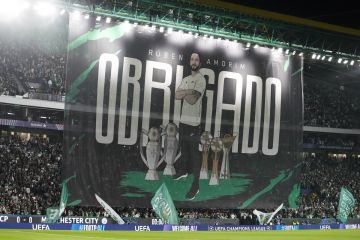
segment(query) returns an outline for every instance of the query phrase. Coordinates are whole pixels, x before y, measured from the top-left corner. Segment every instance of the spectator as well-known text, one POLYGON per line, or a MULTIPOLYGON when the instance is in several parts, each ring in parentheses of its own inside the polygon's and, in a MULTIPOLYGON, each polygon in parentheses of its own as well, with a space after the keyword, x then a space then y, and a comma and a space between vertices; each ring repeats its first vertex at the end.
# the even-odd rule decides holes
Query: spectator
MULTIPOLYGON (((0 213, 9 214, 45 214, 46 208, 58 205, 60 196, 60 165, 62 158, 62 148, 61 141, 52 143, 45 139, 34 137, 24 141, 17 136, 2 136, 0 140, 0 213)), ((273 222, 277 223, 282 222, 281 218, 304 218, 308 219, 317 218, 335 218, 337 210, 340 188, 343 186, 350 190, 359 203, 360 197, 360 182, 356 180, 360 179, 360 158, 355 156, 331 157, 326 154, 306 156, 302 166, 302 172, 300 177, 302 193, 298 199, 299 209, 291 209, 281 210, 273 222)), ((251 209, 238 210, 234 209, 178 209, 179 217, 185 219, 209 218, 214 219, 239 219, 239 224, 255 224, 256 220, 251 209)), ((107 215, 101 207, 77 207, 68 207, 64 215, 86 216, 91 217, 107 215)), ((135 218, 143 218, 156 217, 152 209, 126 208, 115 208, 121 216, 135 218)), ((360 218, 360 209, 358 204, 353 210, 349 217, 360 218)), ((266 213, 274 209, 258 209, 266 213)))

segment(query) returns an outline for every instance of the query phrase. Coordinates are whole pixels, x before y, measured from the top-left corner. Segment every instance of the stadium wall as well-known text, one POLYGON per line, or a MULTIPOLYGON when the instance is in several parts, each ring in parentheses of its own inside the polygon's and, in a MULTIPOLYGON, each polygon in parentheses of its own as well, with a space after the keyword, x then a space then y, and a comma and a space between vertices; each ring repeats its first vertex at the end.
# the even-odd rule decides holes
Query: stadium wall
MULTIPOLYGON (((62 217, 56 222, 59 224, 76 224, 99 225, 106 225, 117 224, 113 219, 105 217, 88 217, 68 216, 66 217, 62 217)), ((42 224, 46 223, 46 215, 12 215, 0 214, 0 223, 21 223, 42 224)), ((239 225, 239 218, 231 219, 220 219, 200 218, 195 219, 180 219, 180 225, 239 225)), ((292 225, 293 222, 304 222, 305 219, 308 224, 315 225, 324 224, 331 225, 336 223, 335 219, 325 219, 315 218, 311 219, 299 218, 282 218, 282 224, 287 225, 292 225)), ((152 218, 145 218, 123 217, 124 221, 128 224, 137 225, 163 225, 162 219, 152 218)), ((360 224, 360 219, 352 218, 348 218, 347 221, 348 224, 360 224)))
POLYGON ((281 230, 321 230, 344 229, 360 229, 360 224, 333 224, 311 225, 274 225, 270 226, 260 225, 231 225, 233 226, 225 225, 178 225, 137 225, 101 224, 46 224, 24 223, 0 223, 0 229, 17 229, 40 230, 62 230, 85 231, 258 231, 281 230))

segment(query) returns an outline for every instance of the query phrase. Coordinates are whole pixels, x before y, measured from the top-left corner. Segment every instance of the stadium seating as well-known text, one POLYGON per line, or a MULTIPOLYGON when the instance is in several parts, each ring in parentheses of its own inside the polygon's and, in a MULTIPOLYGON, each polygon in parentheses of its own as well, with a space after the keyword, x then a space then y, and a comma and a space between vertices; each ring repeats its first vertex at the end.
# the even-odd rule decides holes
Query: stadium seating
MULTIPOLYGON (((52 22, 44 24, 23 23, 21 31, 15 25, 10 27, 0 24, 0 95, 23 95, 27 93, 40 93, 56 95, 65 95, 65 79, 67 35, 66 20, 60 17, 52 22)), ((62 158, 62 141, 33 137, 27 140, 5 133, 0 139, 0 214, 45 214, 46 208, 58 204, 60 193, 60 166, 62 158)), ((303 164, 301 178, 301 194, 298 200, 299 209, 294 210, 290 209, 282 210, 275 220, 280 222, 282 218, 334 218, 336 213, 339 189, 343 186, 347 187, 360 203, 360 161, 359 156, 349 154, 341 158, 330 156, 325 152, 314 155, 308 154, 303 164)), ((304 81, 304 126, 360 129, 360 98, 357 92, 345 86, 320 83, 305 76, 304 81)), ((180 218, 185 219, 203 218, 224 219, 239 219, 239 224, 251 224, 256 222, 251 210, 240 210, 178 209, 180 218)), ((354 137, 344 136, 340 138, 310 133, 305 135, 304 143, 326 146, 330 145, 344 147, 359 147, 359 141, 354 137)), ((93 207, 71 207, 66 209, 65 214, 69 216, 107 216, 101 208, 93 207)), ((115 208, 122 216, 147 218, 155 216, 152 209, 115 208)), ((360 218, 360 204, 353 209, 350 217, 360 218)), ((55 116, 51 122, 63 124, 63 119, 55 116)), ((26 119, 27 121, 42 120, 35 114, 33 119, 26 119)), ((8 111, 7 107, 2 113, 1 117, 5 118, 8 111)), ((312 65, 310 61, 305 65, 312 65)))
MULTIPOLYGON (((58 204, 60 193, 60 173, 59 168, 62 158, 62 145, 61 141, 50 142, 46 139, 36 137, 28 140, 22 139, 18 136, 7 135, 0 137, 0 214, 45 214, 46 208, 58 204)), ((274 221, 281 221, 281 218, 301 218, 308 219, 325 217, 330 218, 335 218, 337 206, 339 189, 343 186, 350 190, 359 203, 360 199, 360 160, 359 156, 345 156, 341 158, 329 156, 325 153, 314 156, 308 155, 303 162, 301 178, 301 194, 298 200, 299 208, 282 210, 274 221)), ((184 220, 201 218, 220 219, 239 219, 240 224, 252 224, 256 221, 251 210, 228 209, 224 210, 214 209, 178 209, 180 218, 184 220)), ((64 214, 70 216, 107 216, 101 207, 68 207, 64 214)), ((122 208, 115 208, 123 217, 139 217, 144 218, 155 217, 154 212, 150 209, 122 208)), ((360 208, 358 204, 353 210, 349 217, 360 218, 360 208)))

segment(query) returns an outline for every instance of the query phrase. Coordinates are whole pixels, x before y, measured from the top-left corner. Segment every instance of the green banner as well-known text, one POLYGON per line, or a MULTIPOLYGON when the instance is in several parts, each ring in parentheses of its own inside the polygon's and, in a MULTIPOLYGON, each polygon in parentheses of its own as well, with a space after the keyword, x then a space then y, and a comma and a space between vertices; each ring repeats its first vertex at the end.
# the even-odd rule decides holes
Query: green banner
POLYGON ((173 201, 165 184, 163 183, 157 191, 151 201, 151 204, 154 210, 158 217, 160 217, 165 224, 171 224, 178 225, 179 223, 178 215, 174 205, 173 201))
POLYGON ((61 216, 64 211, 67 204, 68 198, 68 191, 67 184, 66 186, 67 181, 64 181, 62 185, 62 190, 61 194, 60 203, 59 207, 53 207, 47 208, 46 215, 47 215, 46 222, 47 223, 56 223, 61 216))
POLYGON ((62 213, 64 211, 67 204, 68 198, 68 189, 66 183, 63 183, 62 185, 62 189, 60 201, 60 213, 62 213))
POLYGON ((338 209, 337 219, 341 221, 342 223, 346 223, 347 218, 351 210, 354 206, 355 204, 355 200, 353 196, 346 188, 343 187, 341 188, 340 197, 338 209))
POLYGON ((57 221, 60 217, 59 211, 60 212, 58 207, 49 207, 48 209, 47 207, 46 214, 47 218, 46 219, 46 223, 56 223, 57 221))

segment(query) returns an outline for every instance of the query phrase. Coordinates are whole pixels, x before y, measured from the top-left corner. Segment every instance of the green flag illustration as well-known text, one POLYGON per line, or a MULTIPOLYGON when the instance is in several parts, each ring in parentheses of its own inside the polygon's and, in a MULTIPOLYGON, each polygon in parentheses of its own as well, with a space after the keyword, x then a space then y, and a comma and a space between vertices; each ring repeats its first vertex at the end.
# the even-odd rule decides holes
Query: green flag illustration
POLYGON ((46 223, 56 223, 61 216, 64 211, 67 204, 68 198, 68 191, 67 186, 65 180, 62 185, 62 190, 61 194, 60 203, 59 207, 53 207, 47 208, 46 213, 47 217, 46 219, 46 223))
POLYGON ((347 219, 348 216, 351 210, 354 206, 355 204, 355 200, 353 196, 346 188, 342 187, 341 190, 340 194, 340 198, 339 202, 338 209, 337 219, 341 221, 342 223, 346 223, 347 219))
POLYGON ((151 204, 154 210, 158 217, 162 219, 162 221, 166 224, 171 224, 178 225, 179 223, 178 215, 168 190, 165 184, 163 183, 157 191, 151 201, 151 204))
POLYGON ((59 207, 49 207, 48 209, 47 207, 46 214, 46 223, 56 223, 59 218, 60 218, 59 211, 59 207))

